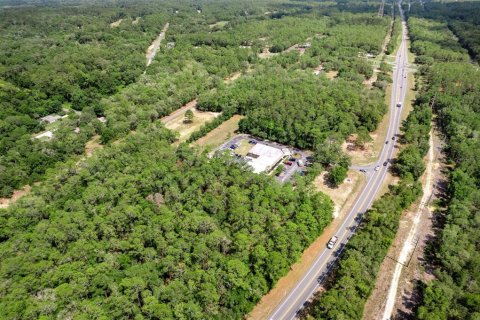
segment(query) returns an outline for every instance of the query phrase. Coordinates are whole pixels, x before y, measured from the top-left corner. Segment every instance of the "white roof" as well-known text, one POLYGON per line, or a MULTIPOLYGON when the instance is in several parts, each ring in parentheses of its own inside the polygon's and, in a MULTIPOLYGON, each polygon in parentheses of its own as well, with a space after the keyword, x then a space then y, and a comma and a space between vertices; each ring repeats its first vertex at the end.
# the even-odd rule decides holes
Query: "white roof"
POLYGON ((47 116, 40 118, 42 121, 49 123, 52 123, 56 121, 62 117, 58 115, 49 115, 47 116))
POLYGON ((34 137, 34 138, 39 139, 45 137, 49 139, 51 139, 53 136, 53 132, 51 131, 48 131, 44 132, 35 136, 34 137))
POLYGON ((257 143, 248 153, 254 154, 258 156, 257 158, 247 157, 248 159, 252 159, 248 163, 253 169, 254 172, 257 173, 263 172, 271 169, 275 164, 281 160, 284 155, 284 153, 281 149, 273 147, 259 143, 257 143))

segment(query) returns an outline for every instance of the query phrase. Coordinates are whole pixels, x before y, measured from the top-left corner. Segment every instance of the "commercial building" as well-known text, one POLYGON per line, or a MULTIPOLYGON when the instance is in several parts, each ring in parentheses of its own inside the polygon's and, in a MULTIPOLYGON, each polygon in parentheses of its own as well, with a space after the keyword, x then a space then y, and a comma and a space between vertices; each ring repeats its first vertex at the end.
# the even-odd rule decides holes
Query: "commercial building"
POLYGON ((254 173, 268 172, 274 168, 284 157, 290 155, 290 150, 287 148, 279 148, 267 145, 259 142, 251 148, 245 158, 253 169, 254 173))

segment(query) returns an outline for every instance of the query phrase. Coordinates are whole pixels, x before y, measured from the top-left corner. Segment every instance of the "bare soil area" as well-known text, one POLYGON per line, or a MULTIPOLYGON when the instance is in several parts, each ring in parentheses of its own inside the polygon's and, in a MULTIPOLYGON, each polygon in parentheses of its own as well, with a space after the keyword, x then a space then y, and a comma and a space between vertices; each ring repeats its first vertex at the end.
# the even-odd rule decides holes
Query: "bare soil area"
POLYGON ((179 133, 179 141, 182 142, 187 140, 190 134, 200 128, 202 125, 220 115, 220 113, 212 112, 204 112, 200 111, 195 108, 191 108, 194 115, 193 121, 189 122, 184 121, 185 118, 184 113, 178 112, 175 117, 173 117, 164 123, 166 128, 173 130, 179 133))
POLYGON ((234 115, 233 117, 221 124, 221 125, 210 132, 205 136, 199 139, 192 144, 199 146, 203 148, 208 148, 213 150, 232 137, 238 129, 238 122, 245 116, 238 115, 234 115))
POLYGON ((336 218, 326 227, 324 231, 303 253, 299 261, 292 266, 290 272, 278 281, 275 287, 266 294, 247 317, 247 319, 254 320, 266 319, 281 302, 285 297, 289 293, 305 274, 317 257, 320 251, 334 234, 346 214, 357 197, 365 181, 364 177, 357 173, 349 172, 349 178, 352 180, 344 183, 340 188, 328 190, 329 188, 325 186, 320 178, 318 185, 319 190, 323 191, 333 198, 333 202, 338 201, 340 209, 336 218), (345 188, 340 192, 337 191, 341 188, 345 188), (337 192, 342 195, 335 195, 337 192), (343 202, 343 206, 339 204, 343 202), (352 191, 347 192, 348 189, 352 191))
POLYGON ((325 171, 320 174, 314 181, 314 185, 316 189, 326 194, 331 198, 335 205, 334 214, 333 212, 334 218, 338 217, 340 213, 344 208, 350 198, 354 198, 360 189, 359 186, 365 182, 365 177, 357 171, 353 170, 349 170, 348 175, 344 182, 340 186, 336 188, 332 188, 328 181, 328 173, 325 171))
POLYGON ((6 208, 10 206, 10 205, 14 203, 19 199, 30 192, 31 188, 29 185, 27 185, 22 188, 14 191, 12 196, 9 198, 0 198, 0 208, 6 208))
MULTIPOLYGON (((375 161, 378 156, 378 152, 373 152, 373 146, 374 146, 373 142, 365 143, 363 147, 356 146, 356 141, 357 137, 354 133, 354 135, 349 136, 346 140, 342 145, 342 151, 347 154, 352 158, 352 165, 358 165, 367 164, 375 161)), ((374 132, 371 134, 372 138, 374 137, 378 139, 378 134, 374 132)))
POLYGON ((112 28, 119 27, 123 20, 124 19, 120 19, 114 22, 110 23, 110 27, 112 28))
POLYGON ((327 78, 331 80, 337 77, 337 76, 339 72, 340 71, 332 70, 328 72, 325 73, 327 74, 325 74, 327 78))
POLYGON ((239 72, 236 72, 234 73, 228 77, 224 79, 224 83, 227 84, 229 84, 233 82, 238 79, 241 75, 243 73, 239 72))

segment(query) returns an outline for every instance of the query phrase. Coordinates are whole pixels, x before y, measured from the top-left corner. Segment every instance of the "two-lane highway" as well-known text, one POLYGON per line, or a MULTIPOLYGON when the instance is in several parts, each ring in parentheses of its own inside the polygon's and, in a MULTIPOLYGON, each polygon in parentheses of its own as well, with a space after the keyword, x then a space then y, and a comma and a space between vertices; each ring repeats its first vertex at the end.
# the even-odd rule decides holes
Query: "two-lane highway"
POLYGON ((336 244, 331 250, 325 247, 320 253, 308 271, 274 311, 269 318, 273 320, 286 319, 291 319, 295 318, 297 313, 312 296, 328 273, 343 249, 345 245, 355 231, 362 218, 363 214, 369 209, 382 185, 386 177, 396 141, 391 138, 396 136, 399 130, 401 115, 407 88, 407 46, 406 41, 407 35, 407 31, 400 2, 398 6, 402 19, 402 41, 396 55, 395 66, 393 72, 392 97, 390 108, 390 116, 389 127, 384 146, 377 162, 374 166, 366 167, 367 183, 355 201, 353 206, 341 225, 337 230, 335 235, 339 238, 336 244), (388 165, 384 165, 386 161, 388 165))

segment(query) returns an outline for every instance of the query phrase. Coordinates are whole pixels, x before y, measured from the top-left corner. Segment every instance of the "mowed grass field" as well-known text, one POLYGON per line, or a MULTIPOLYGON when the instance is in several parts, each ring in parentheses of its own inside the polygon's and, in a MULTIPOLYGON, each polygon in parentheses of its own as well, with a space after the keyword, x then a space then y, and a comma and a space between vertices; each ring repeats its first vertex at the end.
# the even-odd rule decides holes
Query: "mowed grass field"
POLYGON ((218 147, 226 141, 231 138, 238 129, 238 122, 245 116, 238 115, 234 115, 233 117, 223 123, 218 127, 211 131, 205 136, 192 143, 192 145, 201 147, 203 149, 208 149, 212 150, 218 147))

